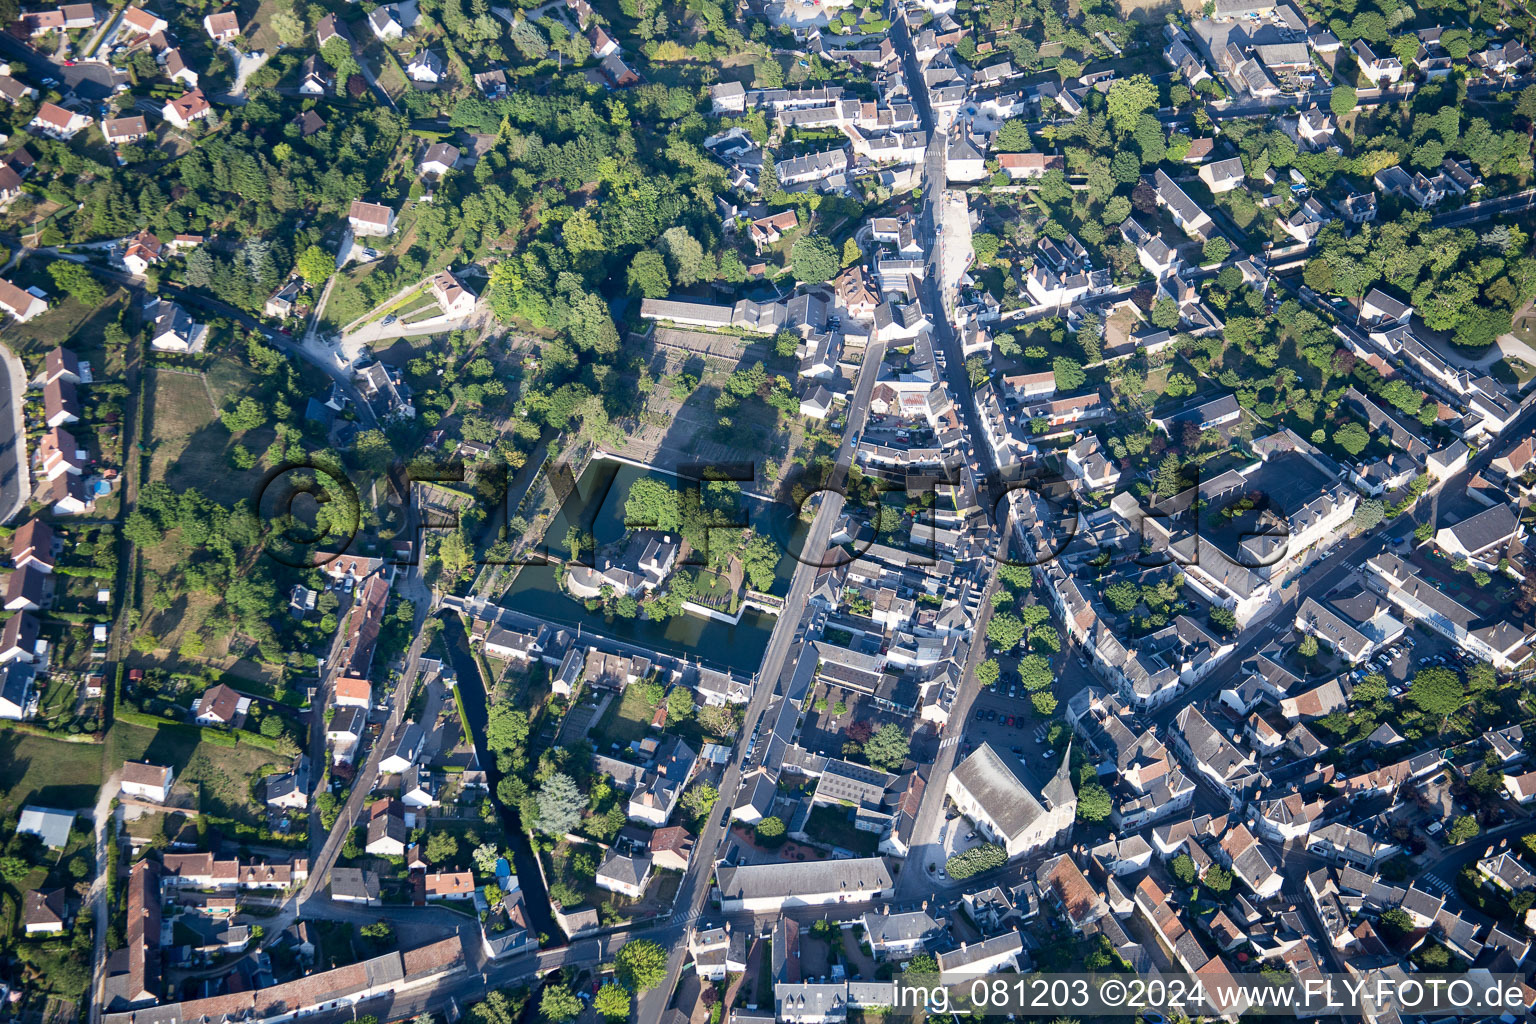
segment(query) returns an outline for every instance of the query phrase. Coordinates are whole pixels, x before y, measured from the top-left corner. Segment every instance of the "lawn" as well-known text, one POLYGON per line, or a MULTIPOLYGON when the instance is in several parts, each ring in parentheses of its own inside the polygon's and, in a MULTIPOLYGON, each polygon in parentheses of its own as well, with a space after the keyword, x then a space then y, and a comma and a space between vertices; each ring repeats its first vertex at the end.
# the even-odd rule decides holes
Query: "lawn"
POLYGON ((651 734, 650 724, 656 710, 643 696, 641 687, 627 687, 620 697, 612 701, 592 732, 599 742, 617 743, 622 747, 651 734))
MULTIPOLYGON (((236 469, 228 458, 236 438, 219 422, 211 388, 215 383, 226 394, 234 393, 246 383, 235 379, 234 372, 216 371, 208 381, 200 374, 158 369, 152 371, 152 396, 150 407, 151 480, 162 480, 177 489, 198 489, 225 506, 252 496, 262 471, 236 469)), ((240 434, 239 441, 258 455, 269 446, 275 434, 270 428, 263 427, 240 434)))
POLYGON ((49 293, 52 306, 48 312, 26 323, 12 322, 7 324, 0 338, 21 357, 30 375, 39 372, 44 354, 58 345, 68 345, 80 359, 90 363, 96 380, 122 375, 122 358, 116 354, 109 355, 102 340, 104 327, 116 319, 127 295, 123 290, 114 291, 100 306, 86 307, 73 298, 65 296, 61 301, 50 281, 42 281, 42 285, 49 293))
POLYGON ((176 784, 172 794, 191 792, 196 795, 195 805, 203 812, 253 824, 259 823, 263 810, 250 799, 251 784, 265 766, 280 762, 276 754, 251 746, 226 747, 202 741, 196 729, 170 726, 153 730, 117 722, 108 739, 108 754, 114 768, 124 760, 142 760, 173 767, 176 771, 176 784))
POLYGON ((0 814, 15 813, 23 804, 32 803, 68 810, 93 808, 102 781, 103 753, 101 745, 58 741, 0 727, 0 814))
POLYGON ((840 806, 818 805, 811 810, 806 826, 806 833, 812 840, 833 845, 862 856, 873 856, 878 848, 879 834, 855 828, 850 810, 840 806))

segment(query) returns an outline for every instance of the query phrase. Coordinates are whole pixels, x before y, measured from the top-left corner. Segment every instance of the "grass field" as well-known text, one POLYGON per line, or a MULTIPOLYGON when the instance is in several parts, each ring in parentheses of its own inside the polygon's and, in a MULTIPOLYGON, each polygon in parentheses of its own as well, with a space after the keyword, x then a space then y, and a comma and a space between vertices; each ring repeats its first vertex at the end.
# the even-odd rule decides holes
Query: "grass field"
POLYGON ((196 805, 201 811, 252 823, 258 821, 263 811, 250 800, 250 784, 264 766, 279 763, 276 755, 251 746, 225 747, 203 742, 193 729, 160 728, 155 730, 118 723, 113 726, 107 742, 108 763, 116 765, 125 760, 146 760, 156 764, 169 765, 176 769, 176 784, 172 795, 189 792, 197 795, 196 805))
POLYGON ((66 345, 82 360, 90 363, 96 380, 122 375, 123 368, 120 356, 107 354, 102 338, 103 329, 118 316, 127 294, 121 289, 114 292, 100 306, 88 307, 65 295, 61 302, 53 293, 57 290, 44 283, 45 290, 49 291, 52 308, 46 313, 26 323, 8 323, 0 337, 20 356, 30 375, 39 372, 44 354, 55 346, 66 345))
POLYGON ((10 814, 28 802, 68 810, 88 809, 94 806, 97 792, 102 782, 103 747, 95 744, 63 742, 0 728, 0 813, 10 814))
MULTIPOLYGON (((174 488, 197 488, 224 505, 251 496, 261 474, 259 470, 243 471, 232 466, 228 455, 236 441, 218 420, 218 414, 209 393, 215 382, 226 395, 243 386, 234 373, 221 372, 206 384, 202 375, 157 369, 152 371, 151 432, 151 480, 163 480, 174 488)), ((264 427, 241 434, 237 440, 257 455, 266 449, 275 435, 271 428, 264 427)))
POLYGON ((618 743, 622 746, 651 734, 650 723, 656 711, 642 696, 640 687, 628 687, 620 697, 612 701, 592 732, 599 745, 606 743, 618 743))

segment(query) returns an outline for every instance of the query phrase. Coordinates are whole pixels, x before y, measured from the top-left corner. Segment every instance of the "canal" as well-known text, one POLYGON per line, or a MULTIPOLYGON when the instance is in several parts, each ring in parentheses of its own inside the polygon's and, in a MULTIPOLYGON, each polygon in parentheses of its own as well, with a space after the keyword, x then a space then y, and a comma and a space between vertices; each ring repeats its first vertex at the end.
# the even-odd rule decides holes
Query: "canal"
POLYGON ((551 945, 564 944, 564 934, 551 915, 548 896, 535 854, 524 830, 516 807, 503 805, 496 793, 501 777, 494 757, 489 756, 484 743, 488 718, 487 697, 479 666, 470 649, 459 618, 455 613, 444 611, 440 616, 445 628, 440 633, 452 662, 477 757, 486 772, 492 805, 496 808, 512 855, 512 864, 522 891, 525 909, 535 930, 548 936, 551 945))
MULTIPOLYGON (((595 614, 558 586, 555 566, 524 565, 511 588, 498 602, 508 609, 572 628, 577 627, 665 654, 749 676, 760 667, 776 618, 749 608, 735 625, 688 612, 660 621, 595 614)), ((545 533, 548 554, 559 559, 567 556, 565 537, 571 524, 578 525, 591 534, 600 548, 625 536, 624 507, 631 484, 646 476, 677 486, 677 479, 666 474, 624 463, 595 459, 545 533)), ((807 529, 789 509, 778 503, 743 497, 742 502, 746 523, 778 542, 782 551, 770 593, 785 596, 797 561, 792 554, 802 543, 807 529)))

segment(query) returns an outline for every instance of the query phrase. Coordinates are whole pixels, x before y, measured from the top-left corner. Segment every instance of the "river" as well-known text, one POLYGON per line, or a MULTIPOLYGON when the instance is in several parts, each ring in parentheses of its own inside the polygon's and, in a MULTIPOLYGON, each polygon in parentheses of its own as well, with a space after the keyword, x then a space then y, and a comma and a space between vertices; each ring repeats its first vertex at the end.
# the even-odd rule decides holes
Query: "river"
POLYGON ((552 945, 563 944, 564 934, 551 916, 548 897, 534 852, 523 829, 517 807, 503 805, 496 792, 501 777, 494 758, 489 756, 484 743, 488 718, 486 692, 478 663, 469 648, 459 617, 453 612, 443 612, 441 618, 445 627, 441 634, 452 662, 475 750, 481 765, 485 768, 492 804, 497 809, 512 855, 512 864, 522 890, 526 910, 535 930, 548 936, 552 945))

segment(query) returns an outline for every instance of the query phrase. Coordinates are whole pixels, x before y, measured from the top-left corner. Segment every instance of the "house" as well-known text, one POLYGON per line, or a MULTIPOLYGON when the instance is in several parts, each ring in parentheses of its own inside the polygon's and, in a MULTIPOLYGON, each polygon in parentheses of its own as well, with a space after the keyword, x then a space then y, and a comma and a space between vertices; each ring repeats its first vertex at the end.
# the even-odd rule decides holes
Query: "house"
POLYGON ((437 274, 431 279, 430 288, 432 294, 446 316, 457 318, 467 316, 473 312, 476 302, 476 295, 464 287, 459 278, 450 271, 445 270, 437 274))
POLYGON ((80 477, 67 474, 50 481, 40 488, 39 496, 45 504, 50 505, 53 513, 61 516, 82 514, 94 508, 94 496, 88 490, 80 477))
POLYGON ((440 81, 446 68, 445 60, 430 50, 423 50, 411 59, 405 69, 407 76, 414 82, 425 84, 435 84, 440 81))
POLYGON ((13 659, 0 667, 0 719, 19 721, 27 716, 36 672, 34 666, 24 661, 13 659))
POLYGON ((365 731, 367 722, 366 712, 356 707, 339 707, 326 726, 326 740, 332 749, 332 758, 334 762, 352 764, 359 743, 365 731))
POLYGON ((649 851, 654 868, 659 870, 686 871, 694 845, 694 839, 682 826, 669 826, 654 830, 651 834, 649 842, 649 851))
POLYGON ((1508 504, 1498 504, 1450 526, 1443 527, 1435 533, 1435 545, 1451 559, 1464 558, 1491 566, 1497 564, 1510 544, 1521 532, 1519 517, 1508 504))
POLYGON ((776 244, 786 233, 794 230, 799 226, 796 211, 791 209, 750 221, 748 233, 760 255, 766 247, 776 244))
POLYGON ((344 22, 340 20, 335 13, 328 13, 317 22, 315 29, 316 48, 321 49, 333 38, 341 38, 351 47, 353 41, 344 22))
POLYGON ((366 828, 365 851, 374 856, 403 856, 409 841, 410 832, 401 814, 396 812, 390 801, 381 801, 374 807, 366 828), (380 811, 379 805, 390 805, 388 810, 380 811))
MULTIPOLYGON (((0 202, 8 202, 16 198, 21 193, 22 180, 15 170, 9 166, 0 164, 0 202)), ((3 83, 7 80, 4 76, 0 76, 0 91, 3 91, 3 83)))
POLYGON ((972 137, 969 131, 962 127, 957 127, 952 134, 946 154, 945 169, 947 179, 952 182, 970 182, 979 181, 987 176, 983 148, 972 137))
POLYGON ((164 804, 174 783, 174 771, 171 767, 152 764, 147 762, 128 761, 123 764, 120 774, 120 793, 124 796, 148 800, 164 804))
MULTIPOLYGON (((39 655, 40 622, 31 612, 22 611, 6 620, 4 628, 0 635, 0 665, 15 661, 31 664, 39 655)), ((12 701, 12 706, 19 716, 25 709, 25 701, 12 701)))
POLYGON ((936 958, 940 973, 947 982, 975 978, 1005 970, 1018 970, 1020 956, 1023 952, 1023 936, 1019 931, 1013 930, 973 943, 962 943, 958 948, 940 952, 936 958))
POLYGON ((977 830, 1005 848, 1010 858, 1054 845, 1060 838, 1069 835, 1076 815, 1077 798, 1065 760, 1042 792, 1043 804, 1030 790, 1022 766, 1014 759, 1001 754, 986 741, 957 766, 946 781, 946 793, 958 810, 975 824, 977 830))
POLYGON ((337 679, 332 700, 332 704, 338 707, 356 707, 366 712, 371 707, 371 686, 368 680, 346 676, 337 679))
POLYGON ((200 89, 195 88, 180 97, 166 102, 162 108, 162 117, 172 124, 184 130, 188 129, 194 121, 207 118, 211 112, 211 105, 200 89))
POLYGON ((506 97, 508 89, 506 75, 503 70, 497 69, 491 71, 476 73, 474 77, 474 83, 485 97, 495 99, 506 97))
POLYGON ((1018 181, 1039 179, 1052 170, 1061 170, 1064 174, 1066 167, 1065 158, 1060 155, 1037 153, 1004 153, 997 156, 1000 169, 1006 173, 1011 180, 1018 181))
POLYGON ((221 11, 205 15, 202 21, 205 31, 212 40, 219 44, 229 43, 241 34, 241 27, 239 22, 238 15, 235 11, 221 11))
POLYGON ((95 27, 99 23, 93 3, 66 3, 55 7, 21 12, 19 26, 32 37, 52 32, 78 31, 95 27))
POLYGON ((1390 85, 1397 83, 1403 75, 1403 66, 1396 56, 1389 55, 1378 55, 1364 39, 1356 39, 1351 48, 1357 62, 1359 73, 1378 89, 1384 83, 1390 85))
POLYGON ((182 306, 169 300, 161 299, 156 302, 152 309, 151 346, 157 350, 180 353, 191 353, 199 350, 205 341, 208 329, 206 325, 195 322, 182 306))
POLYGON ((0 309, 9 314, 21 323, 48 311, 49 306, 42 294, 36 290, 23 290, 7 280, 0 278, 0 309))
POLYGON ((301 138, 308 138, 326 127, 324 120, 312 110, 306 110, 297 115, 291 122, 299 127, 301 138))
POLYGON ((44 480, 51 482, 61 475, 70 474, 79 477, 88 463, 89 453, 81 448, 69 432, 61 428, 53 428, 43 435, 33 460, 44 480))
POLYGON ((425 894, 428 899, 443 899, 460 900, 473 898, 476 888, 472 873, 468 871, 448 872, 440 871, 424 875, 425 894))
POLYGON ((893 892, 893 880, 882 858, 857 858, 853 859, 806 862, 731 865, 723 862, 716 867, 717 886, 721 895, 721 910, 727 914, 749 911, 756 913, 776 912, 789 907, 818 906, 839 903, 859 903, 889 897, 893 892))
POLYGON ((378 906, 380 889, 378 876, 374 872, 352 868, 338 867, 331 870, 330 887, 331 898, 338 902, 359 903, 369 906, 378 906))
POLYGON ((906 959, 924 952, 943 937, 943 927, 924 910, 893 914, 886 907, 879 911, 866 912, 862 920, 866 937, 877 960, 906 959))
POLYGON ((726 82, 710 87, 710 96, 712 112, 716 115, 745 113, 746 105, 746 91, 742 82, 726 82))
POLYGON ((79 421, 83 413, 78 398, 75 386, 67 380, 60 379, 44 386, 44 421, 48 427, 56 427, 79 421))
POLYGON ((299 68, 300 82, 298 90, 301 95, 310 96, 323 96, 330 90, 330 80, 328 67, 317 54, 311 54, 304 61, 299 68))
POLYGON ((37 89, 28 85, 11 75, 6 64, 6 71, 0 71, 0 97, 14 105, 25 99, 36 100, 39 94, 37 89))
POLYGON ((265 801, 268 806, 292 810, 302 810, 308 806, 309 766, 307 756, 301 755, 296 765, 289 771, 269 776, 265 779, 265 801))
POLYGON ((728 921, 723 926, 701 930, 694 928, 690 929, 688 949, 694 963, 696 974, 702 979, 714 982, 725 981, 730 973, 745 973, 747 961, 747 947, 750 936, 743 930, 733 930, 728 921))
POLYGON ((120 145, 134 143, 149 136, 149 132, 144 114, 113 118, 102 119, 101 128, 106 142, 111 145, 120 145))
POLYGON ((30 566, 26 566, 15 570, 7 576, 4 606, 5 610, 18 611, 38 611, 45 600, 45 574, 30 566))
POLYGON ((140 6, 130 6, 121 11, 119 31, 148 37, 163 33, 169 28, 168 22, 163 18, 140 6))
POLYGON ((173 82, 178 82, 188 89, 197 89, 200 81, 199 74, 187 64, 178 48, 169 48, 161 55, 160 60, 164 67, 167 77, 173 82))
POLYGON ((1166 209, 1174 222, 1188 234, 1203 241, 1215 225, 1211 217, 1204 211, 1162 170, 1158 169, 1154 174, 1154 185, 1158 204, 1166 209))
POLYGON ((65 892, 61 887, 48 890, 30 890, 24 896, 23 921, 27 935, 61 935, 65 928, 65 892))
POLYGON ((388 236, 394 232, 395 211, 389 207, 360 200, 354 200, 350 205, 348 223, 355 236, 388 236))
POLYGON ((43 573, 52 573, 55 563, 53 530, 48 524, 34 517, 13 533, 11 540, 11 557, 13 566, 19 569, 29 566, 43 573))
POLYGON ((375 8, 368 16, 370 28, 377 39, 384 42, 402 37, 404 33, 404 26, 400 18, 398 10, 392 3, 375 8))
POLYGON ((155 234, 145 229, 129 239, 124 249, 123 262, 129 271, 136 275, 143 275, 149 266, 159 262, 163 251, 163 245, 155 234))
POLYGON ((643 896, 651 874, 652 860, 648 855, 625 856, 610 850, 596 872, 595 881, 597 886, 606 890, 637 899, 643 896))
POLYGON ((457 147, 445 142, 437 142, 430 146, 424 154, 418 167, 419 173, 429 176, 440 177, 454 169, 460 158, 460 151, 457 147))
POLYGON ((637 84, 641 81, 640 76, 636 73, 614 52, 602 59, 599 68, 600 73, 611 88, 618 89, 637 84))
POLYGON ((218 684, 206 691, 194 707, 194 719, 199 725, 237 727, 248 711, 251 698, 243 697, 226 685, 218 684))
POLYGON ((27 804, 22 809, 16 829, 17 833, 38 836, 49 849, 63 849, 68 843, 69 835, 74 825, 75 812, 27 804))
POLYGON ((266 299, 263 306, 263 312, 266 316, 281 319, 288 317, 293 311, 304 283, 302 278, 295 276, 278 286, 266 299))
POLYGON ((1209 162, 1200 167, 1198 175, 1213 193, 1223 193, 1241 187, 1245 178, 1245 171, 1241 158, 1234 157, 1227 159, 1209 162))
POLYGON ((620 48, 617 42, 599 25, 592 24, 587 31, 587 37, 592 46, 593 56, 600 60, 618 52, 620 48))
POLYGON ((1364 297, 1359 307, 1358 320, 1361 325, 1373 329, 1408 324, 1413 313, 1413 306, 1399 300, 1378 288, 1372 288, 1364 297))
POLYGON ((400 774, 415 764, 424 742, 425 734, 420 725, 414 722, 406 722, 400 729, 394 742, 387 750, 379 765, 379 771, 383 774, 400 774))
POLYGON ((59 140, 69 140, 79 132, 93 123, 94 118, 64 108, 46 100, 40 107, 28 126, 38 130, 43 134, 59 140))

